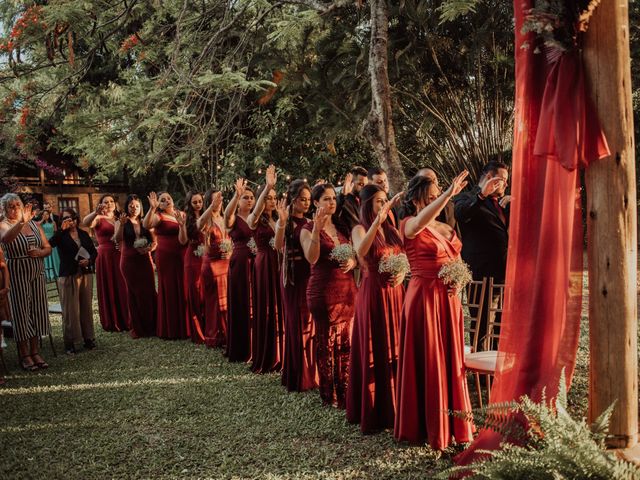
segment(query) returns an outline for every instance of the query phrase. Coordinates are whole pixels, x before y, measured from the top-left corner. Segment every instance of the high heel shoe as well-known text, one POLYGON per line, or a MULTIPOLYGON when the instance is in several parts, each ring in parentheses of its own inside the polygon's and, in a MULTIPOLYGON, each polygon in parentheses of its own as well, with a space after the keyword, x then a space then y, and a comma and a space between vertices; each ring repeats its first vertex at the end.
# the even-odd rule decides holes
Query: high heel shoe
POLYGON ((31 356, 37 369, 47 369, 49 366, 47 362, 39 355, 41 354, 36 354, 31 356))
POLYGON ((26 360, 31 358, 30 354, 26 356, 20 358, 20 365, 23 370, 31 372, 38 370, 39 367, 34 363, 27 363, 26 360))

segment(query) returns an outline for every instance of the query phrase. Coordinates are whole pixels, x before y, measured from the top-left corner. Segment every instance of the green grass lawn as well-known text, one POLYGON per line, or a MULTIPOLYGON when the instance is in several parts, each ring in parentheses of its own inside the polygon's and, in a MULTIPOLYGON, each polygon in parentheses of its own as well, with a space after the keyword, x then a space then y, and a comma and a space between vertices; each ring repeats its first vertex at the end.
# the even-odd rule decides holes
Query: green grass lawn
MULTIPOLYGON (((450 465, 450 457, 461 448, 438 454, 426 447, 411 447, 395 444, 390 431, 364 437, 357 426, 347 424, 344 412, 322 406, 318 393, 290 394, 280 385, 279 375, 257 375, 250 373, 246 364, 229 364, 219 350, 213 350, 184 341, 164 341, 157 339, 132 340, 127 334, 105 333, 97 326, 97 350, 70 357, 60 353, 55 359, 46 343, 43 352, 52 367, 36 374, 19 371, 13 342, 4 354, 11 371, 6 388, 0 388, 0 479, 48 478, 83 479, 123 478, 225 478, 394 479, 427 478, 450 465)), ((586 337, 584 329, 577 373, 570 400, 574 413, 585 414, 587 373, 586 337)), ((58 351, 63 352, 59 315, 52 318, 58 351)))

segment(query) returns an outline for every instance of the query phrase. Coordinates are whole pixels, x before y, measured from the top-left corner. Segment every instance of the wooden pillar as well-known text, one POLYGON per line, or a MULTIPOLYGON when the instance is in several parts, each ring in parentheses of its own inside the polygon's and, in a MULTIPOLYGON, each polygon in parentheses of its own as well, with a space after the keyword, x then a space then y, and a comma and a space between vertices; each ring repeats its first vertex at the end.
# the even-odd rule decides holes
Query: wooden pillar
POLYGON ((628 10, 628 0, 602 0, 592 18, 586 35, 584 53, 587 82, 612 153, 610 157, 593 163, 586 171, 587 201, 589 283, 590 371, 589 419, 593 420, 613 402, 617 402, 610 426, 612 436, 609 446, 619 448, 631 447, 637 443, 638 429, 638 381, 637 318, 637 235, 635 165, 630 69, 628 10))

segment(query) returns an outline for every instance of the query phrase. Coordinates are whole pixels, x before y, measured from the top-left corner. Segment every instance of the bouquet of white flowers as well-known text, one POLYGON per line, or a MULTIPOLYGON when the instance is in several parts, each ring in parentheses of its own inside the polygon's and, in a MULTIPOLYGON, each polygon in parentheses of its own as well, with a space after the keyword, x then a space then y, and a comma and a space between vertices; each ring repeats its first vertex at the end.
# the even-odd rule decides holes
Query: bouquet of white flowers
POLYGON ((257 247, 256 243, 254 238, 252 238, 247 242, 247 246, 250 250, 251 254, 256 255, 258 250, 257 247))
POLYGON ((381 273, 387 273, 394 277, 400 275, 408 276, 410 273, 410 267, 408 259, 405 253, 400 253, 396 254, 391 254, 382 258, 379 263, 378 270, 381 273))
POLYGON ((442 280, 444 284, 456 289, 459 293, 468 283, 472 281, 472 274, 468 265, 461 259, 457 259, 443 265, 439 271, 437 276, 442 280))
POLYGON ((350 243, 345 243, 337 245, 333 248, 330 254, 329 258, 341 264, 355 257, 355 251, 350 243))
POLYGON ((137 238, 133 243, 133 247, 136 248, 146 248, 149 244, 148 240, 144 237, 139 237, 141 238, 137 238))
POLYGON ((196 257, 200 257, 204 256, 206 252, 206 248, 205 245, 201 244, 198 245, 198 246, 193 252, 196 257))
POLYGON ((233 244, 231 240, 227 238, 221 241, 219 245, 219 249, 221 253, 230 253, 233 249, 233 244))
POLYGON ((276 249, 275 244, 275 237, 271 237, 270 241, 269 239, 269 244, 271 248, 275 250, 276 249))

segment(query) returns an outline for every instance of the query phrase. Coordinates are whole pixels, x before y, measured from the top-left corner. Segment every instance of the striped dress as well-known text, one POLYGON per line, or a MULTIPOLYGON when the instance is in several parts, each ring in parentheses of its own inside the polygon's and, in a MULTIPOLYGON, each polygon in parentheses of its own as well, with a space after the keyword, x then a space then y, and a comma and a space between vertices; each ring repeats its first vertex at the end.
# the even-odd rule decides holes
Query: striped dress
POLYGON ((33 233, 28 236, 21 232, 12 242, 3 244, 10 276, 10 303, 15 337, 16 341, 24 341, 34 337, 49 336, 50 330, 43 258, 33 258, 28 256, 28 249, 33 248, 42 248, 42 242, 38 225, 32 220, 29 225, 33 233))

